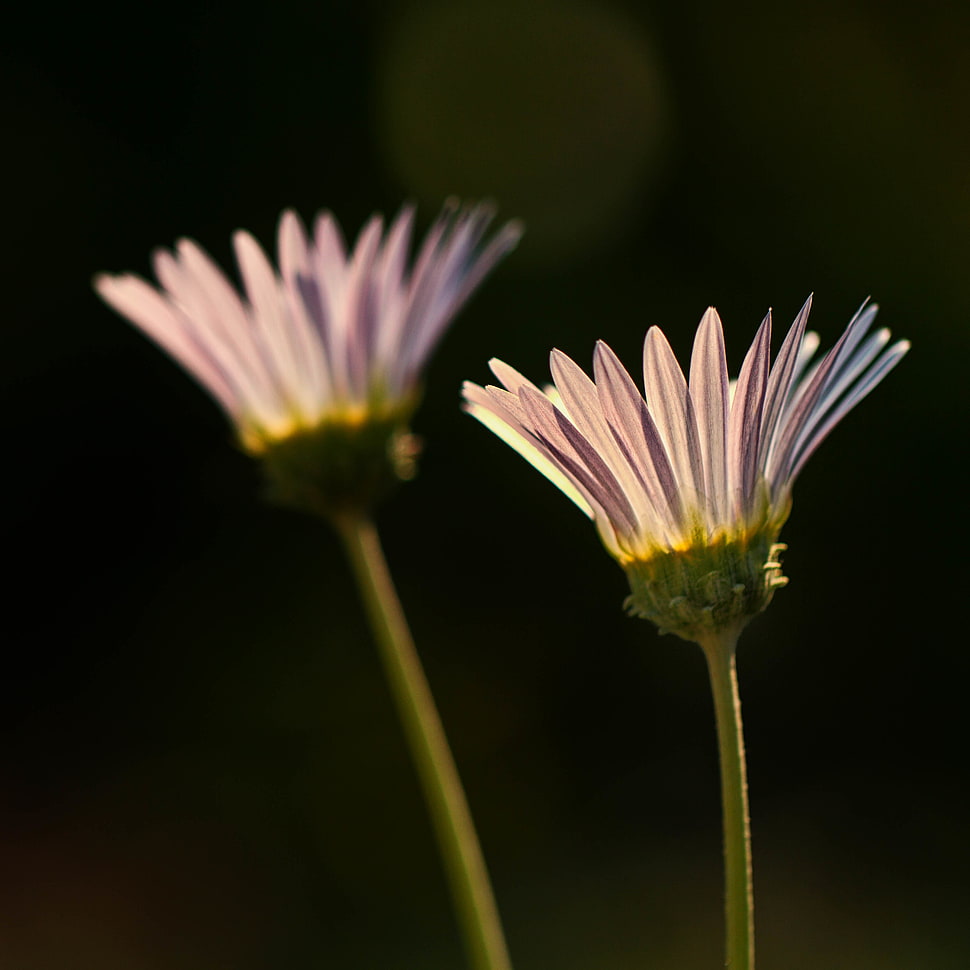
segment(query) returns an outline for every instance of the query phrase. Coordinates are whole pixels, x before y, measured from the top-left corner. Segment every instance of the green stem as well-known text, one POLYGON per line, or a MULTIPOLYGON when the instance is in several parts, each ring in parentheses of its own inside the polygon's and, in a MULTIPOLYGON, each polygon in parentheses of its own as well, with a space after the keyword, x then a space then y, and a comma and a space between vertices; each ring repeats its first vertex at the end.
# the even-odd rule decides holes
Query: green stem
POLYGON ((754 941, 751 845, 746 770, 741 711, 735 660, 736 632, 719 637, 713 636, 700 644, 707 659, 714 701, 720 757, 724 842, 726 902, 726 966, 732 970, 754 970, 754 941))
POLYGON ((487 870, 457 769, 389 571, 375 527, 369 519, 356 517, 336 520, 337 529, 344 542, 377 642, 429 809, 472 965, 477 970, 512 970, 487 870))

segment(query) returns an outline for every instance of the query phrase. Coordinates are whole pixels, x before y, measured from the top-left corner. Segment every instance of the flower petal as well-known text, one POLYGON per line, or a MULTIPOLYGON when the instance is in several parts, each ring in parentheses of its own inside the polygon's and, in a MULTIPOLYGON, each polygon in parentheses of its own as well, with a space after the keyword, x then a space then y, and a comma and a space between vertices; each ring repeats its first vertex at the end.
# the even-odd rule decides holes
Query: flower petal
POLYGON ((643 353, 644 382, 647 406, 655 421, 680 486, 681 496, 686 506, 700 512, 707 518, 704 469, 698 428, 693 404, 683 372, 665 336, 657 327, 651 327, 646 336, 643 353))
POLYGON ((598 396, 611 430, 629 465, 637 476, 649 500, 656 533, 673 544, 679 537, 684 520, 684 512, 675 476, 662 440, 647 406, 629 374, 610 347, 598 340, 594 354, 594 371, 598 396))
POLYGON ((464 382, 463 391, 465 399, 464 410, 478 420, 509 445, 558 488, 588 516, 592 518, 594 514, 592 506, 573 482, 550 458, 547 451, 521 422, 488 395, 487 390, 470 382, 464 382))
POLYGON ((837 379, 841 369, 865 335, 877 311, 876 305, 868 306, 864 303, 855 314, 841 338, 817 366, 802 378, 790 405, 783 414, 776 432, 777 441, 766 469, 766 476, 775 488, 786 490, 790 485, 794 463, 794 453, 806 427, 818 419, 817 408, 826 390, 837 379))
POLYGON ((131 274, 116 276, 101 274, 95 278, 94 285, 100 296, 119 313, 127 317, 190 372, 219 402, 232 418, 239 417, 243 408, 239 390, 227 380, 218 364, 195 338, 179 312, 153 287, 142 279, 131 274))
POLYGON ((792 470, 788 478, 789 484, 795 480, 807 460, 843 417, 871 392, 900 361, 910 348, 910 342, 906 340, 897 342, 884 353, 855 386, 831 412, 822 424, 814 429, 810 437, 800 444, 792 460, 792 470))
POLYGON ((272 378, 267 372, 260 348, 255 344, 248 316, 238 296, 218 269, 193 242, 182 239, 177 245, 178 260, 166 250, 157 250, 153 255, 155 273, 200 343, 238 389, 243 409, 247 416, 259 414, 267 424, 282 424, 285 420, 285 411, 272 378))
POLYGON ((806 326, 812 303, 811 294, 801 308, 785 338, 770 372, 766 393, 762 437, 761 453, 759 457, 759 466, 764 472, 775 440, 775 435, 785 407, 791 396, 792 387, 800 369, 799 362, 803 366, 807 361, 802 351, 806 326))
POLYGON ((520 400, 539 440, 544 443, 559 465, 571 479, 583 487, 604 510, 611 523, 630 538, 636 534, 636 517, 622 488, 611 471, 590 443, 572 424, 566 416, 553 405, 545 395, 524 386, 519 393, 520 400))
POLYGON ((311 421, 314 409, 313 395, 309 390, 303 362, 305 355, 294 344, 296 330, 288 317, 279 281, 262 248, 248 232, 240 231, 233 235, 233 243, 240 272, 252 310, 251 315, 252 325, 259 338, 268 370, 272 375, 281 395, 304 422, 311 421))
POLYGON ((647 512, 652 513, 652 505, 642 479, 634 471, 628 456, 623 453, 611 428, 603 413, 596 386, 575 362, 560 351, 554 349, 550 355, 550 369, 567 416, 583 437, 590 443, 618 481, 638 519, 647 512))
POLYGON ((705 313, 696 333, 691 360, 689 391, 696 415, 700 447, 704 468, 704 488, 709 512, 708 527, 712 527, 728 518, 730 507, 727 468, 727 435, 729 408, 729 383, 722 325, 716 310, 711 306, 705 313))
POLYGON ((731 408, 728 444, 728 477, 735 513, 742 522, 746 522, 754 512, 758 494, 756 488, 763 413, 769 364, 771 329, 771 315, 770 310, 764 319, 746 356, 739 375, 731 408))
POLYGON ((522 233, 521 225, 514 222, 506 225, 484 250, 479 251, 478 246, 494 215, 492 206, 482 204, 455 214, 453 206, 447 206, 431 231, 416 264, 409 291, 408 325, 410 332, 404 363, 409 372, 417 370, 434 347, 448 321, 464 304, 481 281, 516 244, 522 233))
MULTIPOLYGON (((311 274, 311 259, 309 246, 302 222, 294 211, 286 210, 281 217, 278 235, 279 260, 289 321, 292 326, 296 357, 302 366, 304 386, 315 417, 333 397, 332 385, 320 332, 307 305, 305 285, 311 274)), ((320 295, 315 291, 312 298, 319 312, 320 295)))

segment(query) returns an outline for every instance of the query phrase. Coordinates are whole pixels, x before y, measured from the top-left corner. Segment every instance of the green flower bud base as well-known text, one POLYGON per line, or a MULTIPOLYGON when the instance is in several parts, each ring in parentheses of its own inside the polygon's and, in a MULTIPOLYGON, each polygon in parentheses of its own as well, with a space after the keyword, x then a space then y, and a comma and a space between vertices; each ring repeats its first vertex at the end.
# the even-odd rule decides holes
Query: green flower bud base
POLYGON ((699 642, 713 634, 740 631, 748 621, 767 607, 776 588, 786 584, 778 557, 786 547, 776 542, 777 532, 761 529, 743 536, 725 536, 681 550, 661 552, 647 560, 623 564, 632 590, 624 605, 630 613, 654 622, 662 633, 673 633, 688 641, 699 642))
POLYGON ((400 414, 382 418, 369 417, 361 421, 327 421, 311 429, 299 431, 267 445, 257 456, 262 459, 270 500, 280 504, 332 518, 369 511, 401 482, 414 477, 420 442, 409 430, 400 414))

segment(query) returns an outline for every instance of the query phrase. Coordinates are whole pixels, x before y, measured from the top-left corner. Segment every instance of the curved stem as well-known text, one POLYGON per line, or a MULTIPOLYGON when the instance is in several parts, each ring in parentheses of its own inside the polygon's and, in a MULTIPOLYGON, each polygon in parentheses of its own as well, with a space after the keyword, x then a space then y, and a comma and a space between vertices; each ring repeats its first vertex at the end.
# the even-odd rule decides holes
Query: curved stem
POLYGON ((343 539, 380 651, 394 700, 398 709, 432 819, 472 966, 477 970, 512 970, 485 863, 459 776, 445 733, 389 572, 374 524, 366 517, 337 519, 336 528, 343 539))
POLYGON ((737 633, 711 638, 700 644, 706 656, 714 701, 720 758, 724 841, 726 902, 726 966, 732 970, 754 970, 754 942, 751 846, 746 769, 741 712, 735 658, 737 633))

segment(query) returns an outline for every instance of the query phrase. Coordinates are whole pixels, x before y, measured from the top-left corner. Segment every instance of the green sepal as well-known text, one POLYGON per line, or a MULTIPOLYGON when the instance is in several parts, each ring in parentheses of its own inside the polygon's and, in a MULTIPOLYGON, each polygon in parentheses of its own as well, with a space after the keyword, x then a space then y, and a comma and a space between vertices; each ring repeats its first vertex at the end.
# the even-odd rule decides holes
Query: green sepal
POLYGON ((269 501, 330 518, 370 511, 402 482, 415 477, 421 441, 409 431, 405 415, 395 414, 385 417, 367 417, 361 421, 328 420, 314 428, 297 431, 277 441, 268 443, 258 456, 262 460, 269 501))
POLYGON ((653 621, 663 633, 673 633, 686 640, 696 642, 712 633, 738 632, 771 601, 775 589, 786 584, 778 557, 786 547, 775 542, 777 530, 761 529, 744 536, 720 537, 681 550, 661 552, 647 560, 623 564, 632 592, 623 604, 631 614, 653 621))

